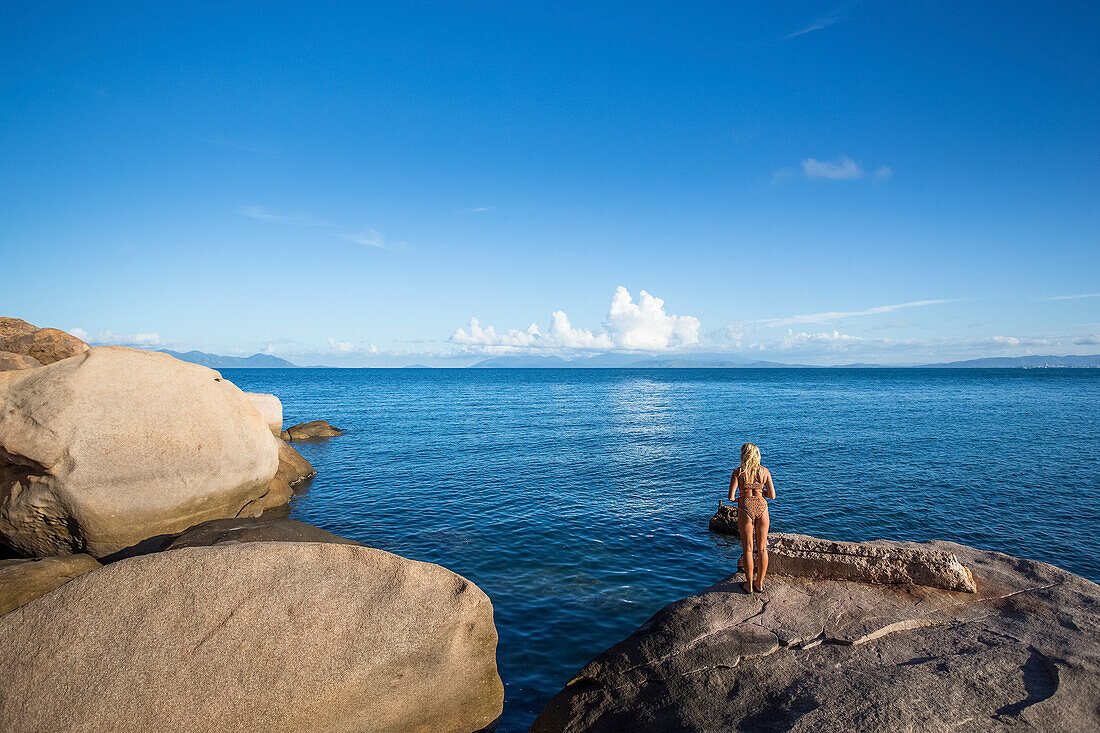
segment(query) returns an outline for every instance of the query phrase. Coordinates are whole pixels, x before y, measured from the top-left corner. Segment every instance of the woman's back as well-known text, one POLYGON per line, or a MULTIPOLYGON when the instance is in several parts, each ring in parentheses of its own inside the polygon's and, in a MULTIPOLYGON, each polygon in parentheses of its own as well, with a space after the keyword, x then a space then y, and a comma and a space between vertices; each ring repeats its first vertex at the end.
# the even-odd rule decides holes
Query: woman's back
POLYGON ((741 495, 748 496, 763 496, 765 490, 771 483, 771 476, 769 470, 765 467, 761 465, 756 465, 746 470, 743 466, 738 468, 738 489, 741 495))

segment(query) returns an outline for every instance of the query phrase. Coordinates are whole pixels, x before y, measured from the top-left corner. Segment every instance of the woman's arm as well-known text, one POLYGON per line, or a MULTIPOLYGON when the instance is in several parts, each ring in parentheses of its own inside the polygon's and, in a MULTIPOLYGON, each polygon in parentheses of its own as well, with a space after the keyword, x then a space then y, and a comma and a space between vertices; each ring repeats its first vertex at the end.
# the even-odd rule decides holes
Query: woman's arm
POLYGON ((767 499, 771 500, 776 498, 776 494, 771 475, 769 470, 766 476, 765 485, 765 490, 764 494, 767 499))
POLYGON ((728 500, 732 502, 735 500, 735 493, 737 489, 738 485, 737 480, 737 471, 734 471, 731 477, 729 487, 728 496, 728 500))

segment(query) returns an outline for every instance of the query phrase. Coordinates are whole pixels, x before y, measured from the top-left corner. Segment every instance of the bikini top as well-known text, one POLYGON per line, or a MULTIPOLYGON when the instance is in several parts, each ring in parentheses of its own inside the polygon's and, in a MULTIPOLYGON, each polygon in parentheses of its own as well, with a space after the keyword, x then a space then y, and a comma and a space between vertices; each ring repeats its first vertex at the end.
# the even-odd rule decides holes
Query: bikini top
POLYGON ((755 472, 754 478, 765 480, 747 481, 744 471, 740 468, 738 470, 739 475, 738 480, 739 487, 744 490, 753 491, 763 491, 766 487, 766 480, 770 475, 764 467, 760 466, 755 472))

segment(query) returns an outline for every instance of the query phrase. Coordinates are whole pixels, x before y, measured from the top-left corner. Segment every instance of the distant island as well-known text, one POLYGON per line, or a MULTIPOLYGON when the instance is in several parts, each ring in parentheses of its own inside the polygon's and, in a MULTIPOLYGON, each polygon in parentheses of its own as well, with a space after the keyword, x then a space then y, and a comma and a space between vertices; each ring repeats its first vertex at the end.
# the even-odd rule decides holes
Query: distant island
POLYGON ((215 369, 230 368, 299 368, 299 365, 276 356, 258 353, 247 357, 239 357, 218 355, 194 350, 183 353, 165 349, 159 349, 160 353, 168 354, 182 361, 197 364, 215 369))

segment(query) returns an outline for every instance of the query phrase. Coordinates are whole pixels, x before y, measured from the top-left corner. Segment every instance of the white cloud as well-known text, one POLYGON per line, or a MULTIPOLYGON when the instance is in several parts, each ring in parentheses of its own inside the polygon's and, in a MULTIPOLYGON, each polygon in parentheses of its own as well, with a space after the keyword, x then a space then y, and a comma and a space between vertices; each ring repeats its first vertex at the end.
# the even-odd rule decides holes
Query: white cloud
POLYGON ((1092 335, 1074 338, 1072 343, 1079 345, 1100 345, 1100 333, 1092 335))
POLYGON ((1027 337, 1005 336, 997 335, 990 338, 990 342, 995 345, 1012 347, 1021 346, 1047 346, 1053 343, 1050 339, 1039 337, 1027 337))
POLYGON ((341 354, 377 354, 380 352, 375 345, 362 342, 357 344, 349 341, 338 340, 332 337, 328 337, 327 342, 329 346, 330 352, 341 354))
POLYGON ((78 338, 82 340, 87 341, 89 334, 84 329, 80 328, 73 328, 69 330, 69 333, 78 338))
POLYGON ((880 314, 887 313, 902 309, 928 306, 952 302, 951 300, 938 299, 917 301, 873 307, 864 310, 845 312, 826 312, 811 314, 797 315, 784 318, 764 319, 756 322, 767 326, 775 327, 809 323, 823 323, 845 318, 880 314))
POLYGON ((617 348, 629 350, 663 350, 698 343, 700 323, 696 317, 669 315, 664 312, 664 301, 651 295, 643 290, 639 292, 638 302, 634 302, 625 287, 619 286, 613 296, 606 327, 610 332, 617 348))
MULTIPOLYGON (((116 345, 140 347, 146 347, 161 344, 158 333, 146 333, 122 334, 107 330, 99 333, 91 339, 91 343, 107 345, 116 345)), ((87 341, 87 334, 81 329, 76 329, 85 335, 77 337, 87 341)))
POLYGON ((663 301, 642 290, 635 301, 625 287, 620 286, 615 290, 603 327, 597 331, 573 327, 565 313, 559 310, 552 314, 548 332, 543 333, 535 323, 524 330, 512 329, 500 333, 492 326, 482 327, 476 318, 471 318, 468 327, 456 329, 448 341, 468 349, 493 353, 531 352, 540 350, 575 351, 666 351, 698 343, 700 323, 695 317, 666 314, 663 301))
POLYGON ((789 350, 798 348, 813 347, 823 348, 827 350, 844 350, 851 346, 864 343, 868 339, 843 333, 836 330, 829 332, 810 333, 804 332, 796 333, 788 329, 788 335, 779 340, 775 346, 781 350, 789 350))
POLYGON ((331 235, 358 244, 380 249, 404 249, 405 242, 388 243, 385 237, 375 229, 368 227, 362 232, 332 231, 348 229, 337 224, 298 214, 288 216, 275 213, 261 206, 252 205, 239 208, 237 214, 273 224, 322 228, 330 230, 331 235))
POLYGON ((783 37, 783 40, 789 40, 815 31, 824 29, 844 20, 849 12, 851 12, 860 0, 848 0, 827 14, 817 19, 810 24, 783 37))
POLYGON ((354 243, 366 246, 378 248, 386 248, 385 238, 380 233, 373 229, 368 228, 366 232, 362 234, 347 234, 339 235, 341 238, 354 243))
POLYGON ((271 223, 295 226, 322 227, 333 227, 333 224, 300 214, 288 215, 277 214, 261 206, 252 205, 242 207, 237 211, 240 215, 266 222, 271 223))
POLYGON ((1043 301, 1057 301, 1093 298, 1100 297, 1100 293, 1089 293, 1087 294, 1067 295, 1047 297, 1037 299, 1043 301))
POLYGON ((842 156, 837 162, 821 161, 811 158, 805 159, 802 163, 802 167, 806 176, 810 178, 818 178, 834 180, 854 180, 864 177, 864 172, 860 164, 846 156, 842 156))
POLYGON ((883 166, 877 169, 876 169, 873 175, 873 180, 876 182, 883 182, 890 179, 893 173, 892 170, 889 166, 883 166))

